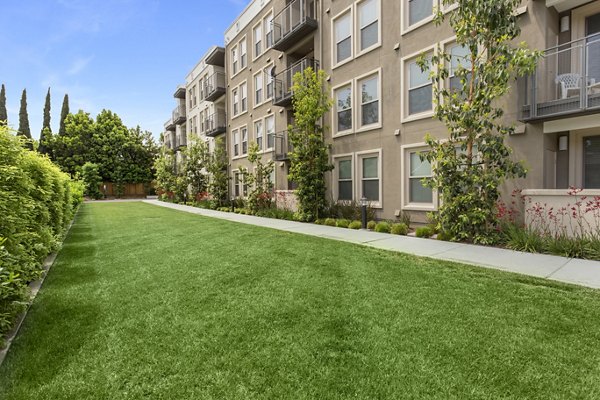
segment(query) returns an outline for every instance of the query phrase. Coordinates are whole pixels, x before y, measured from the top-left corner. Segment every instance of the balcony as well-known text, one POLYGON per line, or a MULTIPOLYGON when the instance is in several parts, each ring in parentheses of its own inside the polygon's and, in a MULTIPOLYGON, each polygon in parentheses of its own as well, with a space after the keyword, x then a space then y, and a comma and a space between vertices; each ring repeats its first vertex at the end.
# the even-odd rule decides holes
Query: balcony
POLYGON ((273 40, 272 48, 279 51, 286 51, 303 39, 309 34, 318 28, 318 23, 316 19, 315 4, 316 0, 293 0, 278 14, 274 18, 272 24, 273 40))
POLYGON ((226 127, 227 123, 226 118, 226 114, 224 109, 219 109, 214 113, 206 118, 204 122, 205 135, 210 137, 214 137, 218 135, 226 132, 226 127))
POLYGON ((185 85, 179 85, 176 90, 173 97, 181 99, 185 99, 186 95, 186 89, 185 85))
POLYGON ((175 124, 174 124, 172 119, 169 119, 164 125, 165 131, 174 131, 175 129, 175 124))
POLYGON ((210 76, 205 84, 204 88, 204 92, 205 96, 204 100, 212 102, 224 95, 226 91, 225 74, 222 72, 216 72, 210 76))
POLYGON ((217 46, 213 48, 213 49, 206 57, 205 61, 207 65, 210 65, 224 67, 225 65, 225 49, 222 47, 217 46))
POLYGON ((184 123, 186 120, 186 109, 184 104, 178 106, 173 110, 172 115, 172 119, 173 123, 177 125, 180 124, 184 123))
POLYGON ((312 58, 304 58, 284 71, 276 75, 274 79, 274 88, 273 105, 285 107, 291 104, 293 95, 292 90, 294 75, 299 72, 301 73, 309 67, 313 68, 313 70, 318 70, 319 66, 318 62, 312 58))
POLYGON ((288 138, 288 131, 283 131, 275 134, 274 138, 275 140, 275 153, 274 157, 276 161, 284 161, 289 160, 289 154, 294 150, 288 138))
POLYGON ((588 37, 550 48, 544 51, 534 74, 527 78, 527 84, 524 104, 521 108, 521 120, 526 121, 554 119, 564 116, 580 115, 600 112, 600 35, 596 34, 588 37))

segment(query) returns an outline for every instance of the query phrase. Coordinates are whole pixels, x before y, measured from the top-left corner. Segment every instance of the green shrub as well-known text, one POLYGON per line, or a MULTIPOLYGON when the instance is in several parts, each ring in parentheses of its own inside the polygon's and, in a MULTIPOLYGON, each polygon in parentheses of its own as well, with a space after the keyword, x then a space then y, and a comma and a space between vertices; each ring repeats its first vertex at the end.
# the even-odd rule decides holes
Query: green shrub
POLYGON ((375 221, 372 220, 367 223, 367 229, 370 230, 374 230, 377 224, 375 221))
POLYGON ((506 228, 504 232, 506 244, 506 247, 513 250, 537 253, 544 252, 546 245, 543 237, 537 233, 522 227, 511 225, 506 228))
POLYGON ((390 233, 391 229, 390 224, 387 222, 378 222, 375 227, 375 231, 381 233, 390 233))
POLYGON ((451 235, 445 232, 441 231, 442 232, 438 232, 437 236, 437 240, 444 241, 451 241, 452 239, 451 235))
MULTIPOLYGON (((362 207, 358 202, 354 201, 338 201, 330 204, 326 212, 329 217, 338 219, 359 220, 362 218, 362 207)), ((367 208, 367 220, 371 220, 375 218, 375 210, 369 205, 367 208)))
POLYGON ((83 181, 79 180, 70 180, 70 187, 72 202, 72 208, 75 209, 84 201, 84 193, 85 187, 83 181))
POLYGON ((356 230, 358 230, 362 228, 362 222, 357 220, 354 220, 356 221, 352 221, 349 225, 348 228, 356 230))
POLYGON ((313 222, 318 225, 323 225, 325 220, 323 219, 317 219, 313 222))
POLYGON ((293 220, 294 214, 291 210, 277 208, 273 206, 269 208, 260 209, 253 215, 269 218, 289 220, 293 220))
POLYGON ((408 212, 404 211, 400 211, 400 213, 397 217, 399 223, 402 223, 406 225, 408 229, 411 225, 411 214, 408 212))
POLYGON ((396 223, 392 225, 391 229, 391 233, 397 235, 407 235, 409 230, 408 226, 404 223, 396 223))
POLYGON ((332 218, 328 218, 324 220, 324 225, 331 226, 336 226, 336 220, 332 218))
POLYGON ((430 226, 426 226, 424 227, 420 227, 416 229, 415 233, 417 237, 422 238, 430 238, 434 234, 432 229, 430 226))
POLYGON ((100 190, 100 186, 102 183, 102 181, 99 170, 99 165, 90 162, 86 162, 82 167, 82 177, 84 184, 85 189, 84 192, 85 195, 93 199, 99 199, 103 198, 103 194, 100 190))
POLYGON ((341 219, 336 221, 336 226, 342 228, 348 228, 348 227, 350 223, 351 222, 346 219, 341 219))

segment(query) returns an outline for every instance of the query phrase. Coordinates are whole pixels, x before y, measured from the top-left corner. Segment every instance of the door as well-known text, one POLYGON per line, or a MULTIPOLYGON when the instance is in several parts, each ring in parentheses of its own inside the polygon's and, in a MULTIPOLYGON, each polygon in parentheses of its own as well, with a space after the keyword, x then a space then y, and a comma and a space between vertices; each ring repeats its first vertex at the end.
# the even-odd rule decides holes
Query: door
POLYGON ((584 148, 583 151, 584 155, 583 159, 584 163, 584 188, 589 189, 600 189, 600 134, 599 136, 583 137, 583 144, 584 148))
POLYGON ((599 84, 600 82, 600 13, 599 13, 586 17, 585 24, 586 45, 588 50, 587 57, 587 75, 590 85, 599 84))

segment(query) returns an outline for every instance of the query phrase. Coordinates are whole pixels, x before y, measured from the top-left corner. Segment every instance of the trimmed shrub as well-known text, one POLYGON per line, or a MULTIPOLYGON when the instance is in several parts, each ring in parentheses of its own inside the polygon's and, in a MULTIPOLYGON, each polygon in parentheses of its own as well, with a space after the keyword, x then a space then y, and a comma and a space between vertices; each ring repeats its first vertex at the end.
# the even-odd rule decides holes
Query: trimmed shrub
POLYGON ((444 241, 451 241, 452 239, 451 235, 445 232, 442 231, 437 234, 437 240, 444 241))
POLYGON ((387 222, 379 222, 381 223, 377 223, 375 227, 375 231, 381 233, 390 233, 391 229, 390 224, 387 222))
POLYGON ((103 195, 100 190, 100 186, 102 183, 102 179, 99 172, 99 165, 90 162, 86 162, 82 167, 82 177, 84 184, 85 189, 84 194, 89 197, 97 200, 103 198, 103 195))
POLYGON ((417 237, 424 238, 429 238, 434 235, 432 228, 428 226, 424 226, 426 227, 421 227, 417 228, 415 233, 417 237))
POLYGON ((391 229, 391 233, 397 235, 407 235, 409 230, 408 226, 404 223, 396 223, 392 225, 391 229))
POLYGON ((370 230, 374 230, 377 224, 376 222, 371 220, 367 224, 367 229, 370 230))
POLYGON ((324 219, 318 219, 313 222, 318 225, 323 225, 324 223, 324 219))
POLYGON ((342 228, 348 228, 348 227, 350 223, 351 222, 346 219, 341 219, 336 221, 336 226, 342 228))
POLYGON ((324 220, 324 225, 328 226, 332 226, 335 227, 336 225, 336 220, 332 218, 328 218, 324 220))
POLYGON ((356 230, 358 230, 362 228, 362 222, 357 220, 354 220, 356 221, 352 221, 349 225, 348 228, 356 230))

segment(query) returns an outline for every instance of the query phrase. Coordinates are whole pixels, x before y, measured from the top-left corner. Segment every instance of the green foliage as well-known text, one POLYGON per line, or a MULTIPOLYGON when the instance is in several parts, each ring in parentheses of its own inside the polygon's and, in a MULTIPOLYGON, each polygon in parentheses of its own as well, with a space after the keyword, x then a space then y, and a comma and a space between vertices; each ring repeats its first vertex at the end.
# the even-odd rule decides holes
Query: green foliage
POLYGON ((8 115, 7 117, 6 98, 6 94, 5 85, 3 84, 1 85, 0 94, 0 125, 7 125, 8 115))
POLYGON ((210 155, 207 170, 209 174, 209 183, 208 188, 210 196, 218 205, 222 206, 228 203, 228 196, 229 178, 227 173, 228 159, 224 138, 220 137, 215 140, 215 146, 213 151, 210 155))
POLYGON ((206 169, 209 161, 209 156, 208 146, 205 141, 196 139, 197 140, 190 140, 186 149, 182 152, 184 160, 183 165, 183 173, 186 180, 186 184, 189 188, 194 199, 200 194, 206 192, 208 188, 208 177, 206 169))
MULTIPOLYGON (((336 218, 340 218, 352 220, 362 220, 362 206, 358 202, 354 201, 340 201, 336 202, 333 202, 326 211, 326 213, 329 217, 336 218)), ((375 211, 369 204, 367 207, 367 220, 371 220, 375 219, 375 211)))
POLYGON ((27 149, 33 150, 33 145, 28 116, 27 107, 27 100, 26 89, 23 89, 20 106, 19 115, 19 122, 18 135, 23 136, 25 139, 24 144, 27 149))
POLYGON ((527 50, 524 44, 514 47, 512 43, 520 34, 515 10, 521 4, 521 0, 498 0, 493 2, 485 0, 444 0, 445 5, 457 4, 457 10, 446 15, 439 9, 434 20, 439 24, 447 17, 456 35, 456 42, 468 50, 469 56, 453 60, 460 65, 453 73, 460 84, 450 88, 447 82, 450 75, 449 66, 451 55, 441 47, 429 60, 424 55, 419 61, 422 70, 430 70, 434 89, 435 116, 445 124, 449 132, 449 138, 440 141, 428 135, 425 140, 431 149, 420 156, 432 163, 433 177, 423 181, 427 185, 437 190, 441 199, 440 206, 439 227, 455 239, 487 244, 493 241, 492 234, 498 225, 496 209, 500 185, 507 179, 526 176, 526 169, 522 164, 511 159, 511 150, 504 142, 505 136, 515 131, 514 127, 503 125, 504 111, 497 106, 499 99, 509 92, 511 79, 530 73, 534 70, 538 53, 527 50))
POLYGON ((163 147, 155 161, 154 168, 156 172, 156 186, 157 192, 162 200, 172 199, 176 186, 175 164, 176 162, 175 157, 171 151, 163 147))
POLYGON ((348 227, 349 229, 358 230, 362 228, 362 222, 357 220, 355 220, 350 223, 348 227))
POLYGON ((293 100, 295 125, 288 128, 289 139, 293 149, 290 155, 290 169, 289 178, 297 184, 296 196, 298 200, 298 219, 305 221, 313 221, 323 216, 327 207, 325 173, 333 169, 333 166, 329 164, 328 147, 324 140, 325 126, 320 125, 323 117, 330 109, 332 105, 324 71, 315 72, 312 68, 308 68, 302 73, 296 73, 293 78, 293 100))
POLYGON ((294 220, 294 214, 291 210, 277 208, 272 206, 271 208, 259 210, 254 214, 257 216, 277 219, 288 220, 294 220))
POLYGON ((52 142, 51 134, 52 136, 50 121, 51 123, 51 115, 50 113, 51 109, 51 105, 50 88, 49 88, 46 96, 44 108, 43 113, 43 122, 42 129, 40 135, 39 143, 38 152, 42 154, 49 154, 49 149, 48 144, 52 142))
POLYGON ((370 230, 374 230, 376 228, 377 224, 378 223, 372 220, 370 221, 368 221, 367 225, 367 229, 370 230))
POLYGON ((274 162, 271 160, 264 164, 257 142, 250 143, 248 154, 248 161, 253 165, 251 170, 240 166, 240 172, 243 176, 243 182, 249 186, 249 192, 247 198, 247 204, 250 209, 255 212, 261 209, 270 208, 272 202, 273 184, 271 180, 271 175, 274 169, 274 162))
POLYGON ((423 238, 429 238, 433 236, 434 232, 431 227, 427 226, 423 226, 425 227, 418 227, 415 232, 416 237, 423 238))
POLYGON ((65 174, 46 157, 23 148, 23 138, 14 136, 6 126, 0 126, 0 307, 0 338, 5 333, 27 301, 27 283, 39 276, 41 272, 40 264, 50 251, 55 250, 73 213, 73 201, 69 177, 65 174))
POLYGON ((313 222, 318 225, 323 225, 325 220, 323 219, 317 219, 313 222))
POLYGON ((401 223, 405 224, 409 229, 411 225, 411 215, 409 212, 405 211, 400 211, 399 217, 398 215, 397 218, 400 222, 401 223))
POLYGON ((76 179, 72 179, 70 182, 70 187, 72 202, 72 206, 75 210, 84 200, 85 185, 83 181, 76 179))
POLYGON ((384 221, 382 222, 377 223, 374 230, 377 232, 382 233, 390 233, 391 229, 390 224, 387 222, 384 221))
POLYGON ((85 190, 84 189, 84 194, 89 197, 96 200, 101 198, 104 196, 100 190, 100 185, 102 184, 102 180, 99 173, 99 166, 96 164, 88 162, 83 165, 82 170, 82 177, 85 190))
POLYGON ((448 234, 442 231, 437 233, 437 240, 444 241, 451 241, 452 239, 451 235, 448 234))
POLYGON ((63 101, 61 110, 61 114, 59 124, 59 130, 58 135, 62 136, 66 135, 66 120, 70 112, 69 109, 69 99, 68 94, 65 94, 63 101))
POLYGON ((391 226, 391 233, 397 235, 407 235, 409 231, 409 226, 404 223, 396 223, 391 226))
POLYGON ((328 218, 323 221, 323 225, 335 227, 336 225, 336 220, 332 218, 328 218))
POLYGON ((336 226, 342 228, 348 228, 350 221, 346 219, 340 219, 336 221, 336 226))

